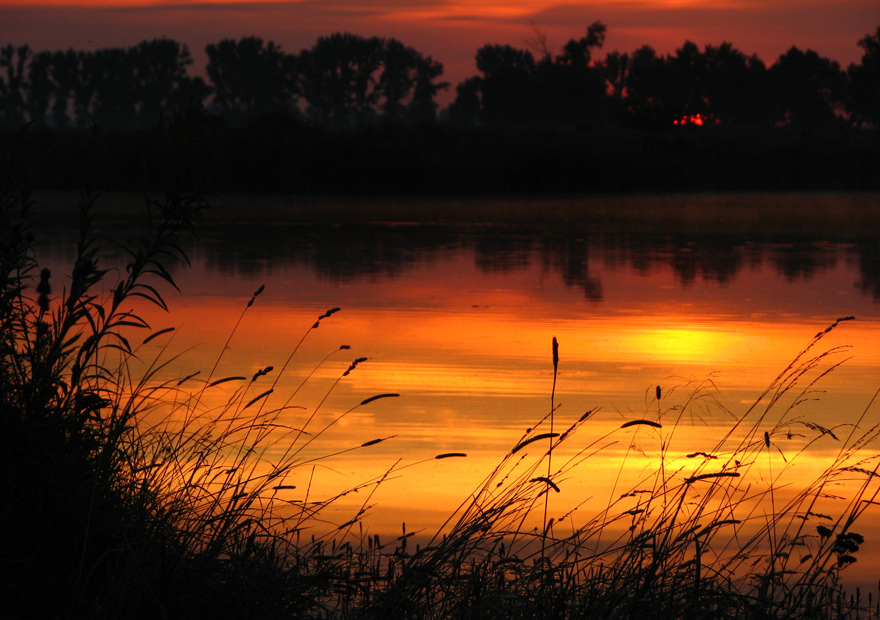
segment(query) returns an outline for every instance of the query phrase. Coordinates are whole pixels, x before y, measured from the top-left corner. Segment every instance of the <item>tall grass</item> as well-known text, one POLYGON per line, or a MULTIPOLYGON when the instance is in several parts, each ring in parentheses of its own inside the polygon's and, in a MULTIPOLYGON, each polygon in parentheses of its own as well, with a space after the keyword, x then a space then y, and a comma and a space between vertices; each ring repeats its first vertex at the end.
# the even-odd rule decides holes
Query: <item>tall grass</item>
MULTIPOLYGON (((38 265, 28 221, 33 202, 24 187, 5 182, 0 192, 0 275, 0 473, 2 571, 0 589, 4 617, 89 618, 288 617, 320 615, 333 594, 340 567, 324 550, 333 546, 326 529, 312 533, 326 509, 347 492, 374 489, 384 477, 365 481, 339 495, 326 497, 316 488, 293 500, 290 474, 333 456, 307 449, 340 419, 373 402, 398 395, 381 393, 354 405, 323 426, 317 425, 319 404, 296 427, 285 424, 294 394, 282 405, 269 404, 281 373, 268 366, 250 376, 214 377, 221 357, 204 379, 199 373, 171 379, 176 357, 165 353, 152 360, 147 346, 172 338, 172 329, 153 330, 144 317, 145 304, 167 310, 162 288, 175 287, 173 268, 188 261, 182 247, 207 204, 206 195, 181 178, 171 180, 163 194, 145 197, 143 234, 122 244, 126 254, 122 270, 105 265, 105 247, 94 216, 96 196, 86 189, 81 196, 79 233, 71 272, 61 277, 38 265)), ((337 383, 365 360, 358 357, 327 390, 325 401, 337 383)), ((337 311, 336 307, 318 317, 302 339, 337 311)), ((367 448, 388 439, 381 437, 341 452, 367 448)), ((263 287, 246 303, 242 316, 254 304, 263 287)))
MULTIPOLYGON (((363 522, 376 488, 412 464, 395 463, 382 475, 328 497, 310 483, 316 462, 391 439, 383 436, 334 453, 321 453, 321 441, 341 418, 394 394, 376 394, 322 424, 320 412, 336 385, 365 361, 358 357, 328 386, 324 399, 310 410, 294 410, 296 394, 276 393, 299 344, 278 370, 268 365, 249 376, 216 376, 225 345, 210 372, 169 379, 176 358, 167 352, 173 329, 153 330, 137 309, 143 303, 166 309, 161 287, 174 286, 173 266, 187 261, 182 246, 207 202, 202 191, 174 190, 144 201, 147 224, 143 236, 127 245, 124 270, 106 268, 93 214, 96 197, 86 190, 80 199, 80 231, 74 263, 65 280, 39 267, 27 221, 32 202, 26 190, 6 184, 0 192, 0 496, 3 617, 112 618, 878 618, 876 594, 844 593, 841 578, 857 561, 867 533, 859 527, 865 513, 879 502, 876 397, 845 426, 826 427, 803 417, 803 403, 814 398, 819 383, 845 360, 845 348, 822 348, 822 340, 848 316, 817 334, 744 413, 735 415, 724 409, 705 385, 656 391, 644 415, 610 428, 595 409, 568 417, 555 400, 560 348, 553 340, 549 410, 522 435, 430 540, 418 544, 408 530, 383 543, 363 522), (591 504, 576 504, 554 518, 571 481, 595 475, 597 460, 622 447, 623 460, 607 504, 590 515, 591 504), (691 452, 678 446, 686 419, 714 411, 728 422, 713 442, 691 452), (333 523, 327 509, 355 490, 366 498, 346 522, 333 523), (800 480, 794 467, 818 448, 832 455, 817 476, 800 480), (654 447, 650 470, 630 467, 640 455, 633 438, 654 447), (150 344, 163 344, 160 358, 147 357, 150 344)), ((339 309, 333 307, 304 332, 301 342, 339 309)), ((244 305, 239 323, 262 294, 261 286, 244 305)), ((349 349, 342 345, 319 365, 349 349)), ((447 452, 437 460, 465 456, 447 452)))
MULTIPOLYGON (((876 418, 876 395, 860 414, 831 430, 800 416, 801 405, 815 395, 818 382, 841 363, 842 347, 818 351, 819 342, 847 316, 820 332, 743 415, 735 416, 718 440, 704 450, 687 454, 674 446, 682 421, 705 406, 712 393, 698 386, 676 407, 662 407, 659 387, 655 414, 626 421, 618 428, 603 432, 592 409, 570 422, 561 434, 548 429, 560 419, 553 405, 541 422, 526 432, 452 519, 442 537, 403 558, 387 589, 368 608, 370 617, 611 618, 813 618, 878 617, 876 593, 843 594, 841 576, 856 560, 865 539, 858 524, 865 511, 878 503, 880 454, 875 451, 880 425, 876 418), (615 491, 605 509, 577 524, 571 511, 556 521, 540 517, 540 499, 558 493, 573 477, 597 475, 591 464, 601 453, 636 430, 658 445, 652 470, 629 488, 615 491), (792 468, 822 441, 836 448, 818 477, 802 481, 792 468)), ((631 443, 623 460, 634 457, 631 443)), ((710 409, 722 406, 710 399, 710 409)))

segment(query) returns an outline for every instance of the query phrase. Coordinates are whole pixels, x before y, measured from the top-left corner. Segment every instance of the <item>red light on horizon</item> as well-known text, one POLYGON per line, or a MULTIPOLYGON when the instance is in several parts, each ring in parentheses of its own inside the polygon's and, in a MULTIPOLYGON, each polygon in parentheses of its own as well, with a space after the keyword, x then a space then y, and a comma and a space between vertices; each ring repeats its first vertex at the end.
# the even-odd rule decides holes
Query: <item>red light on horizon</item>
POLYGON ((708 119, 704 119, 704 117, 698 113, 693 115, 684 115, 681 119, 672 121, 675 126, 683 125, 690 125, 703 126, 708 119))
POLYGON ((697 113, 698 114, 686 115, 677 120, 673 120, 673 125, 678 126, 692 125, 697 126, 701 126, 709 124, 719 124, 721 123, 720 119, 710 114, 704 115, 697 113))

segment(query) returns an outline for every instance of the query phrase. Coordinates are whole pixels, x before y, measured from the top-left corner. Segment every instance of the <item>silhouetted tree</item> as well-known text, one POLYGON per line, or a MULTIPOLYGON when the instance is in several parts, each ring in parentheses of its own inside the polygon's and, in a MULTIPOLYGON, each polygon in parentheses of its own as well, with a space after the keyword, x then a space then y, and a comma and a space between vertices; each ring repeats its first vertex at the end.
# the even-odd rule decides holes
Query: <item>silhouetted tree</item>
POLYGON ((176 108, 187 103, 186 99, 192 99, 198 104, 202 103, 207 91, 201 78, 195 78, 196 82, 187 76, 187 67, 193 63, 188 47, 170 39, 156 39, 151 41, 143 41, 129 51, 133 71, 135 97, 138 103, 138 114, 142 123, 154 123, 162 113, 169 114, 176 108), (198 82, 202 83, 202 88, 193 88, 198 82))
POLYGON ((853 115, 853 120, 858 123, 869 122, 880 126, 880 25, 873 35, 867 35, 857 43, 864 51, 860 64, 851 64, 848 69, 848 74, 850 90, 849 108, 853 115))
POLYGON ((845 82, 845 75, 837 62, 821 57, 813 50, 803 51, 793 46, 769 69, 772 86, 776 121, 799 127, 807 127, 828 124, 836 120, 843 107, 845 82))
POLYGON ((133 125, 137 119, 137 106, 138 102, 135 75, 131 61, 132 57, 128 50, 123 48, 103 48, 85 55, 82 70, 83 77, 90 82, 94 90, 94 100, 91 107, 94 120, 101 125, 118 126, 133 125))
POLYGON ((29 121, 42 122, 45 116, 56 89, 51 77, 51 72, 53 60, 52 52, 39 52, 33 56, 28 68, 26 109, 29 121))
POLYGON ((365 38, 349 33, 337 33, 319 39, 313 47, 300 53, 297 62, 299 85, 309 113, 316 122, 342 125, 361 125, 381 116, 392 122, 419 122, 433 120, 436 113, 435 97, 438 91, 447 87, 446 83, 437 81, 443 71, 442 64, 395 39, 365 38))
POLYGON ((718 46, 706 45, 702 51, 693 42, 687 41, 667 62, 667 85, 664 105, 666 114, 675 118, 697 115, 720 122, 769 122, 770 116, 767 93, 766 68, 756 56, 749 58, 726 41, 718 46))
POLYGON ((665 118, 663 122, 693 115, 708 115, 709 103, 705 94, 705 85, 707 70, 705 57, 696 44, 688 40, 671 56, 665 59, 663 71, 664 79, 662 91, 657 94, 662 97, 665 118))
POLYGON ((294 108, 296 89, 293 73, 294 57, 284 54, 279 46, 270 41, 265 45, 259 37, 247 37, 239 40, 225 39, 216 44, 208 44, 205 49, 209 59, 206 71, 213 90, 212 107, 221 114, 233 117, 249 116, 282 111, 292 112, 294 108))
POLYGON ((415 70, 419 53, 394 38, 384 41, 383 60, 382 71, 378 81, 378 87, 384 96, 382 111, 388 118, 399 118, 402 113, 405 101, 411 92, 415 84, 415 70))
POLYGON ((601 68, 594 66, 592 56, 593 50, 601 48, 605 40, 606 26, 598 21, 590 25, 585 36, 579 39, 571 39, 564 46, 561 53, 554 59, 547 56, 537 64, 533 87, 536 97, 537 115, 541 120, 557 123, 579 123, 593 121, 600 111, 605 94, 604 77, 601 68))
POLYGON ((533 106, 532 77, 535 70, 535 59, 529 51, 517 49, 507 45, 486 45, 479 49, 476 56, 477 69, 483 74, 480 86, 482 117, 485 122, 491 124, 520 122, 533 117, 533 106))
POLYGON ((77 125, 81 127, 89 125, 92 108, 96 95, 96 86, 94 76, 96 72, 92 66, 94 64, 93 53, 81 52, 75 52, 75 66, 76 78, 73 88, 73 102, 74 118, 77 125))
POLYGON ((480 120, 481 101, 480 97, 481 93, 482 78, 478 76, 473 76, 458 84, 456 88, 456 97, 447 110, 448 119, 454 123, 467 126, 473 126, 478 124, 480 120))
POLYGON ((440 82, 436 81, 443 75, 443 64, 434 60, 430 56, 424 57, 420 55, 416 62, 415 81, 411 102, 408 107, 408 117, 415 122, 422 122, 433 121, 436 117, 437 105, 435 97, 440 90, 447 90, 449 83, 444 81, 440 82))
POLYGON ((626 79, 629 69, 630 58, 628 54, 614 51, 607 54, 600 64, 600 68, 605 81, 605 91, 609 96, 622 99, 626 83, 626 79))
POLYGON ((675 119, 675 115, 668 112, 666 103, 670 97, 670 82, 667 78, 667 70, 665 60, 657 54, 652 47, 645 45, 636 50, 630 57, 624 83, 626 108, 629 115, 637 124, 646 126, 667 125, 675 119))
POLYGON ((31 54, 30 48, 26 45, 18 47, 8 45, 0 49, 0 125, 14 126, 23 122, 25 117, 26 80, 26 67, 31 54))
POLYGON ((395 39, 391 38, 383 41, 382 56, 382 71, 378 79, 377 89, 383 99, 380 107, 387 120, 400 120, 425 121, 434 119, 436 112, 436 103, 434 99, 438 91, 449 86, 444 82, 435 82, 443 73, 443 65, 429 57, 425 57, 416 50, 395 39))
POLYGON ((771 122, 771 113, 766 68, 763 62, 755 55, 748 57, 725 41, 719 46, 706 46, 703 53, 705 68, 704 82, 702 86, 703 95, 708 102, 708 112, 719 121, 725 123, 738 123, 763 124, 771 122))
POLYGON ((625 90, 630 61, 629 54, 612 51, 605 56, 598 64, 598 69, 604 81, 603 83, 605 98, 606 118, 611 121, 623 121, 626 116, 626 105, 624 101, 625 90))
MULTIPOLYGON (((310 50, 303 50, 298 57, 298 72, 302 94, 308 105, 307 111, 317 121, 341 124, 362 123, 369 116, 375 114, 375 106, 379 103, 381 92, 379 87, 384 41, 377 37, 365 38, 349 33, 336 33, 326 37, 320 37, 310 50)), ((392 93, 392 98, 396 98, 396 93, 392 93)))
POLYGON ((79 82, 79 74, 78 70, 80 59, 78 54, 72 49, 65 52, 59 51, 53 53, 50 69, 50 73, 53 84, 53 94, 51 108, 51 115, 54 125, 61 127, 66 126, 71 120, 72 109, 75 96, 75 92, 79 82))

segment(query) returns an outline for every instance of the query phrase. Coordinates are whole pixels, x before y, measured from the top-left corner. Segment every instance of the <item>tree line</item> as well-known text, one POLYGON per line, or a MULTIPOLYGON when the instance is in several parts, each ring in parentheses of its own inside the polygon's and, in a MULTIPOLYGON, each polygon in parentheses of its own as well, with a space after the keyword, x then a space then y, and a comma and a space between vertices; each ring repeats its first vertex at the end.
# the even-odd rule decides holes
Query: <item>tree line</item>
POLYGON ((318 122, 346 125, 362 124, 378 117, 414 123, 434 119, 437 108, 434 95, 448 85, 437 80, 443 74, 442 64, 393 38, 363 37, 343 32, 319 38, 314 46, 297 54, 287 54, 277 45, 254 36, 207 45, 206 79, 187 73, 193 62, 187 45, 168 39, 147 40, 129 48, 106 48, 93 51, 33 51, 26 45, 0 47, 0 125, 13 126, 26 122, 43 123, 57 127, 81 127, 96 123, 107 126, 147 125, 186 105, 206 106, 209 111, 235 120, 279 113, 304 115, 318 122))
MULTIPOLYGON (((0 123, 7 126, 36 121, 59 127, 88 125, 93 122, 110 125, 148 124, 186 104, 204 105, 217 114, 235 120, 276 113, 292 114, 323 124, 361 126, 377 119, 419 123, 437 119, 437 93, 447 88, 441 63, 394 39, 339 33, 319 38, 312 48, 290 55, 274 43, 254 36, 207 45, 206 79, 187 74, 193 60, 186 45, 170 39, 147 40, 133 47, 78 51, 33 52, 27 45, 0 47, 0 123)), ((755 55, 748 56, 727 43, 700 48, 690 40, 672 54, 663 57, 647 44, 630 53, 611 52, 600 59, 595 54, 605 44, 606 25, 595 21, 580 39, 571 39, 555 55, 541 35, 534 44, 537 53, 507 45, 485 45, 476 52, 478 74, 457 85, 455 99, 442 118, 464 125, 623 123, 641 126, 667 126, 675 122, 813 125, 845 121, 853 124, 880 123, 880 29, 858 41, 864 57, 846 69, 812 50, 789 49, 769 68, 755 55)))
POLYGON ((630 53, 610 52, 602 59, 595 58, 605 41, 606 26, 598 21, 588 27, 585 37, 571 40, 555 55, 540 35, 537 40, 538 57, 529 50, 505 45, 485 45, 476 54, 477 67, 481 74, 459 84, 449 115, 462 123, 517 124, 543 122, 624 124, 645 127, 667 127, 677 123, 707 123, 808 126, 847 122, 855 125, 880 123, 880 29, 857 42, 863 51, 862 61, 843 70, 839 64, 812 51, 791 47, 769 69, 757 55, 748 56, 728 43, 700 48, 690 40, 672 54, 663 57, 647 44, 630 53))
MULTIPOLYGON (((319 123, 340 126, 362 126, 378 120, 411 123, 433 122, 438 116, 437 94, 450 86, 441 80, 444 65, 395 39, 338 33, 319 38, 313 47, 292 55, 256 36, 207 45, 206 79, 187 73, 193 62, 187 46, 171 39, 148 40, 128 48, 105 48, 94 51, 33 51, 26 45, 0 47, 0 125, 13 126, 29 121, 59 127, 99 124, 121 126, 153 123, 162 115, 192 102, 226 118, 238 120, 282 112, 319 123)), ((647 44, 630 53, 611 52, 598 59, 608 29, 599 21, 587 27, 585 37, 570 40, 555 54, 541 35, 528 50, 506 45, 485 45, 476 52, 478 74, 457 85, 455 101, 439 116, 462 125, 561 124, 667 126, 676 122, 809 125, 880 123, 880 29, 858 41, 863 58, 846 69, 810 49, 789 48, 770 68, 756 55, 748 56, 729 43, 699 47, 688 40, 672 54, 662 56, 647 44)))

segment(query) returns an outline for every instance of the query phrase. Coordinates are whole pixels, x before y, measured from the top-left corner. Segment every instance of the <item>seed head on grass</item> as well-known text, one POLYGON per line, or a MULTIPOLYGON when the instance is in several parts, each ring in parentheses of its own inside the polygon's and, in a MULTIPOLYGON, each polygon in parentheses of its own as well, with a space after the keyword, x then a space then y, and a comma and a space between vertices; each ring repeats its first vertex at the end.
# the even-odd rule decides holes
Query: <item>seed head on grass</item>
POLYGON ((317 329, 320 323, 323 319, 328 318, 337 312, 338 312, 342 309, 338 307, 335 307, 328 310, 323 314, 319 316, 313 325, 311 329, 317 329))
POLYGON ((361 401, 360 406, 362 406, 372 402, 380 399, 391 398, 396 398, 400 396, 398 393, 383 393, 385 394, 380 394, 372 396, 361 401))
POLYGON ((659 429, 663 427, 661 424, 650 420, 642 419, 638 419, 625 422, 619 427, 622 429, 641 425, 648 426, 659 429))
POLYGON ((559 433, 541 433, 525 440, 513 447, 510 454, 514 454, 518 452, 526 446, 535 442, 540 441, 546 439, 552 439, 556 437, 559 437, 559 433))
POLYGON ((365 357, 361 357, 354 360, 347 369, 344 371, 342 376, 348 376, 357 366, 369 359, 365 357))
POLYGON ((249 308, 253 305, 257 297, 264 291, 266 285, 260 285, 260 287, 255 291, 250 299, 247 303, 246 307, 249 308))
POLYGON ((260 377, 264 376, 271 372, 275 368, 270 365, 258 370, 252 377, 251 382, 256 381, 260 377))

